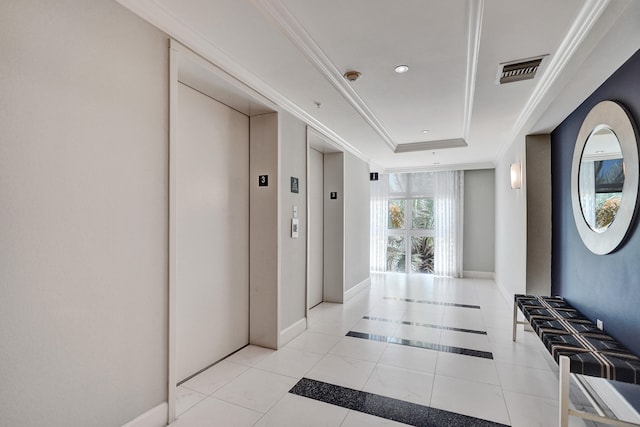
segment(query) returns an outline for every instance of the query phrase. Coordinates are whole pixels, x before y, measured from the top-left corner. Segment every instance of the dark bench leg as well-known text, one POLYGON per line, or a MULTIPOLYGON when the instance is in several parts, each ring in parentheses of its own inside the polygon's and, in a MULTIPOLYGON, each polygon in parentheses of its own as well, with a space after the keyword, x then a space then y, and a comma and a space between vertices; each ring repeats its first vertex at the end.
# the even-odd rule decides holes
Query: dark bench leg
POLYGON ((517 319, 518 311, 518 306, 516 301, 514 299, 513 318, 513 334, 512 338, 515 343, 517 336, 517 327, 518 323, 517 319))

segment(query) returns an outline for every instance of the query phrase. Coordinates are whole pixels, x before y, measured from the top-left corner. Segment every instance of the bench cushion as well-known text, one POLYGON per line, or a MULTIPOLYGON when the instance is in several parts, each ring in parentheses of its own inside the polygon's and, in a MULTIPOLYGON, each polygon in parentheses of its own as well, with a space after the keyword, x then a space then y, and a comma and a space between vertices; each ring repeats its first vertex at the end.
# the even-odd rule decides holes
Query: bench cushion
POLYGON ((592 322, 561 298, 526 295, 515 295, 515 302, 554 359, 559 362, 559 356, 568 356, 570 360, 570 372, 636 384, 640 384, 640 357, 636 356, 612 337, 606 334, 595 326, 592 322))

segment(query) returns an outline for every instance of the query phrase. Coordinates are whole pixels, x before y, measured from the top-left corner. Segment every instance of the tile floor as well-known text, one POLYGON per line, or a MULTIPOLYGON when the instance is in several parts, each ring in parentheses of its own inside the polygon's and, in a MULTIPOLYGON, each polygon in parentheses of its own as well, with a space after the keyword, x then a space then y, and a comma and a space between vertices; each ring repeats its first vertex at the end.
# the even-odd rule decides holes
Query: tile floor
MULTIPOLYGON (((558 368, 534 333, 519 330, 517 343, 511 341, 512 305, 506 302, 492 280, 435 278, 428 275, 374 274, 370 288, 360 292, 343 305, 324 303, 309 311, 308 330, 277 352, 254 346, 248 346, 178 387, 175 427, 240 426, 343 426, 399 426, 404 424, 374 415, 393 414, 394 404, 401 408, 433 409, 430 420, 414 423, 433 426, 468 425, 557 426, 558 368), (347 390, 364 399, 363 409, 352 406, 350 401, 343 405, 327 403, 289 392, 306 382, 323 390, 347 390), (479 354, 490 353, 492 358, 462 354, 456 349, 477 350, 479 354), (425 343, 439 350, 420 348, 425 343)), ((596 424, 572 417, 570 426, 592 426, 596 424)))

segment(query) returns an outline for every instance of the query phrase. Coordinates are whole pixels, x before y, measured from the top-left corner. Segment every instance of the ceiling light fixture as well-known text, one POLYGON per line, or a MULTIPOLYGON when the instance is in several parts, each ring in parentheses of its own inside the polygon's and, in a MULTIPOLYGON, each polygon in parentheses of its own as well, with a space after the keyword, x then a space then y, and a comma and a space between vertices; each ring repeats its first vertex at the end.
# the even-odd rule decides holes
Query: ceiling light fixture
POLYGON ((406 73, 409 69, 410 68, 406 65, 399 65, 394 68, 394 70, 395 72, 400 74, 402 73, 406 73))
POLYGON ((421 131, 423 132, 421 133, 426 134, 430 132, 428 129, 425 129, 421 131))
POLYGON ((351 70, 353 71, 348 71, 344 74, 344 78, 351 82, 354 82, 360 78, 361 74, 360 72, 351 70))

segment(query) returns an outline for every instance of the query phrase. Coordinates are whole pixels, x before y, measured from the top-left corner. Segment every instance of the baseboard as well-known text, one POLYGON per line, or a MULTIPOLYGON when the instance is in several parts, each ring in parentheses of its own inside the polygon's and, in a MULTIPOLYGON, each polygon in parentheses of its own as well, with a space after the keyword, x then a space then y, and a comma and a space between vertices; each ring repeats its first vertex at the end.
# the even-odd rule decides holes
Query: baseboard
POLYGON ((495 280, 495 274, 494 272, 474 271, 463 271, 463 277, 468 278, 486 279, 495 280))
POLYGON ((354 297, 357 293, 366 288, 370 285, 371 281, 370 277, 367 277, 367 278, 351 288, 344 293, 344 300, 345 302, 354 297))
POLYGON ((280 332, 279 347, 281 348, 302 333, 307 329, 307 318, 303 318, 296 322, 292 325, 280 332))
POLYGON ((609 382, 603 379, 595 377, 583 376, 582 378, 587 381, 602 401, 608 406, 618 419, 624 420, 630 422, 640 424, 640 415, 609 382))
POLYGON ((501 284, 500 280, 495 279, 496 287, 497 285, 498 290, 502 296, 509 306, 511 306, 514 302, 514 295, 513 291, 509 291, 504 288, 501 284))
POLYGON ((125 424, 121 427, 167 427, 168 402, 164 402, 159 405, 151 409, 125 424))

